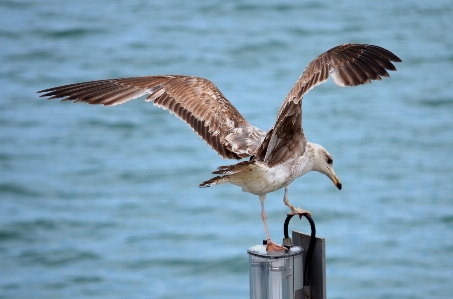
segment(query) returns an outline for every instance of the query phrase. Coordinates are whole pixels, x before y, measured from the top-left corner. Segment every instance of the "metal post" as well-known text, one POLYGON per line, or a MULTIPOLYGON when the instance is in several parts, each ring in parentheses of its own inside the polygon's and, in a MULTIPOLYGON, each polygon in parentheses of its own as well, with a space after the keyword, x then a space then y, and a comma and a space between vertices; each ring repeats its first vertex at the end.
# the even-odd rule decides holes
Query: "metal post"
POLYGON ((302 249, 297 246, 293 246, 287 251, 275 251, 267 252, 265 245, 257 245, 248 249, 249 259, 250 299, 296 299, 295 292, 299 290, 302 291, 303 285, 303 276, 302 249))

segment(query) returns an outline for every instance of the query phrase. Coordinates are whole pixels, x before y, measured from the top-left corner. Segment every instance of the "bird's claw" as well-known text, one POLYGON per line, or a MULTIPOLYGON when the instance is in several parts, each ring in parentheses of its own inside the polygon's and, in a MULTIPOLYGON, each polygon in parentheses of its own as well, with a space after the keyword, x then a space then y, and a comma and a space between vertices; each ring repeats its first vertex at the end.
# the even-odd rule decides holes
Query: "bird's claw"
POLYGON ((266 250, 267 252, 272 251, 278 251, 287 250, 287 248, 283 246, 281 246, 275 243, 270 239, 268 239, 266 243, 266 250))
POLYGON ((311 212, 308 211, 300 208, 301 207, 296 208, 292 207, 291 210, 291 212, 288 212, 288 215, 295 215, 297 214, 299 216, 300 220, 304 214, 309 214, 307 215, 311 216, 311 212))

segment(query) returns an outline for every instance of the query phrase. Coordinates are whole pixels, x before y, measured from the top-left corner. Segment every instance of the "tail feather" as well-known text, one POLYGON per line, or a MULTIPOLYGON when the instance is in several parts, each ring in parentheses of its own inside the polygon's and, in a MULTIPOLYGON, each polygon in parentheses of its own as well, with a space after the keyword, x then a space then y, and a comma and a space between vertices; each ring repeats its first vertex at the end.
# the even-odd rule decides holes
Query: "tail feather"
POLYGON ((254 164, 254 161, 243 161, 242 162, 232 165, 224 166, 220 166, 217 170, 212 173, 214 174, 218 174, 229 175, 237 173, 244 170, 244 167, 249 165, 254 164))
POLYGON ((218 185, 230 182, 236 185, 238 177, 234 175, 242 172, 251 171, 250 165, 251 167, 254 163, 255 165, 255 161, 245 161, 232 165, 224 166, 220 166, 217 170, 212 173, 221 175, 212 178, 200 184, 199 187, 209 187, 213 185, 218 185))
POLYGON ((201 187, 209 187, 213 185, 217 185, 222 184, 229 182, 228 176, 217 176, 205 181, 198 186, 201 187))

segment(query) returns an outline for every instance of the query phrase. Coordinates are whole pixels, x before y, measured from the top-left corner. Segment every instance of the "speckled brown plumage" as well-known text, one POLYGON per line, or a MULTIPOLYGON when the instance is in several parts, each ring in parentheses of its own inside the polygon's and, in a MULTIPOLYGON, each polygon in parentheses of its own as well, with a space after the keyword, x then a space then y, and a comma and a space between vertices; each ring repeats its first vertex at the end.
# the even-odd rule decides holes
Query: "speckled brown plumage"
POLYGON ((320 145, 307 142, 302 127, 302 98, 313 87, 326 81, 329 75, 338 86, 353 86, 369 83, 373 80, 381 80, 382 76, 389 77, 387 70, 397 70, 391 62, 401 62, 399 58, 388 50, 373 45, 355 44, 345 44, 333 48, 315 58, 306 68, 284 100, 279 111, 274 125, 267 133, 260 129, 249 124, 244 118, 211 81, 203 78, 176 75, 164 76, 152 76, 103 80, 59 86, 40 91, 42 97, 59 98, 63 101, 84 102, 91 104, 116 105, 147 95, 146 100, 174 114, 189 125, 193 130, 223 158, 238 159, 252 156, 251 161, 245 161, 232 165, 220 167, 213 173, 219 175, 199 184, 203 187, 226 183, 242 186, 242 190, 259 196, 262 208, 261 213, 267 237, 267 250, 281 250, 285 248, 272 242, 268 231, 264 203, 267 193, 285 188, 284 203, 295 213, 299 214, 308 212, 290 205, 287 195, 288 187, 292 181, 310 171, 318 171, 329 177, 339 190, 343 187, 333 168, 333 157, 320 145))
POLYGON ((385 69, 396 71, 395 67, 390 61, 401 62, 401 59, 388 50, 377 46, 360 44, 345 44, 333 48, 318 56, 308 65, 285 99, 278 113, 275 124, 271 130, 267 132, 265 139, 257 151, 257 157, 272 166, 292 157, 299 155, 304 152, 306 141, 302 128, 302 110, 301 101, 304 94, 317 85, 326 81, 330 75, 338 86, 354 86, 369 83, 373 80, 381 80, 381 76, 390 77, 385 69))
POLYGON ((304 152, 306 140, 302 127, 302 111, 301 98, 313 87, 327 80, 330 74, 336 84, 343 86, 352 86, 369 83, 373 80, 381 80, 381 76, 389 76, 386 70, 397 70, 390 61, 401 61, 397 56, 385 49, 376 46, 357 44, 345 44, 333 48, 314 59, 307 67, 285 99, 277 115, 275 125, 266 133, 260 129, 250 125, 246 120, 211 81, 203 78, 177 75, 137 77, 103 80, 72 84, 39 91, 42 97, 53 99, 60 98, 64 101, 83 102, 108 106, 121 104, 147 94, 146 101, 152 101, 155 105, 168 110, 184 121, 208 144, 224 158, 237 159, 253 156, 271 167, 288 159, 299 156, 304 152))

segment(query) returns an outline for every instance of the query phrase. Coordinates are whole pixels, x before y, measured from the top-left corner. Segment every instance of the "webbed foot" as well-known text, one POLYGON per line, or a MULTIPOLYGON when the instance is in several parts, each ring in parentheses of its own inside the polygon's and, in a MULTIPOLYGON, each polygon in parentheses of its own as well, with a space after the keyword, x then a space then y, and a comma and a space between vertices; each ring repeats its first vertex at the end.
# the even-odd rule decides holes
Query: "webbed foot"
POLYGON ((287 250, 287 248, 283 246, 281 246, 275 243, 270 239, 268 239, 267 242, 266 246, 266 250, 267 252, 272 251, 278 251, 287 250))
POLYGON ((290 206, 291 210, 291 212, 288 212, 288 215, 298 215, 300 219, 305 214, 309 214, 307 215, 311 216, 311 212, 308 211, 300 208, 301 207, 295 208, 292 206, 290 206))

